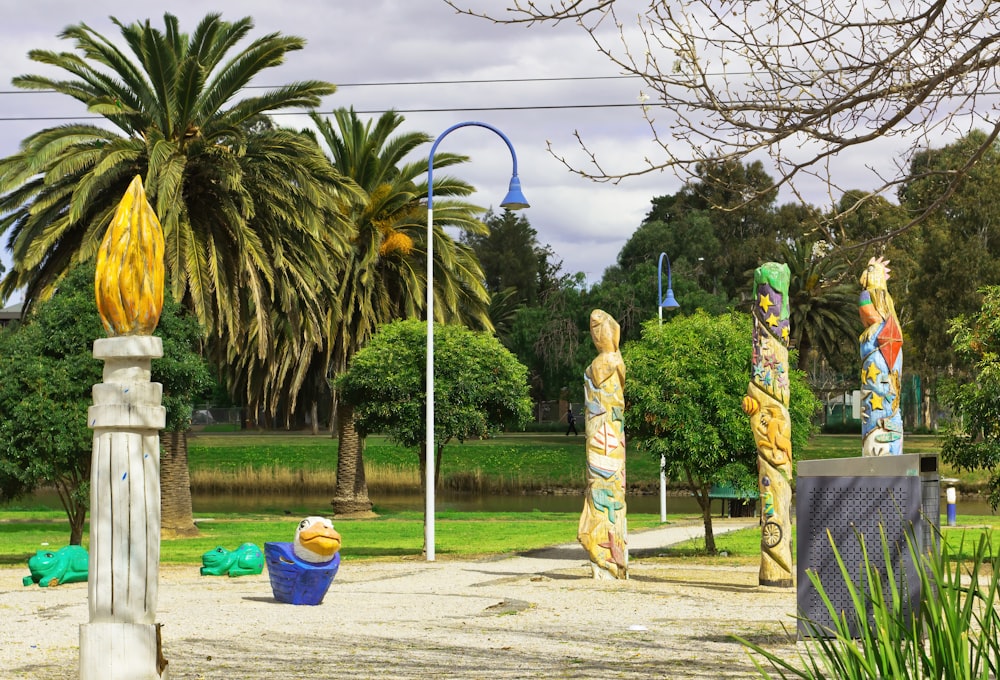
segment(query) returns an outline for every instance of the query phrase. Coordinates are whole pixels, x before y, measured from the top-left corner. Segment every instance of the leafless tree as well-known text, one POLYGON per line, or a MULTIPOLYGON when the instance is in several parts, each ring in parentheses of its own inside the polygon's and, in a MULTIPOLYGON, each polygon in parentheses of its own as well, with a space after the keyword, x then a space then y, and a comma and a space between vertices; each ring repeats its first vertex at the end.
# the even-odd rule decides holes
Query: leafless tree
MULTIPOLYGON (((608 172, 578 132, 576 137, 585 155, 581 164, 549 148, 572 172, 597 181, 616 182, 631 176, 670 169, 688 180, 705 161, 769 157, 777 170, 775 182, 804 203, 802 187, 823 182, 832 206, 846 189, 857 189, 858 176, 845 179, 853 185, 844 187, 830 167, 839 156, 865 151, 886 155, 870 147, 879 139, 896 138, 902 150, 891 169, 870 164, 872 191, 860 195, 856 208, 873 195, 890 196, 910 178, 909 159, 919 150, 943 144, 976 128, 988 131, 983 145, 973 151, 963 166, 949 174, 948 190, 923 214, 914 216, 894 234, 913 225, 941 204, 999 134, 997 65, 1000 57, 1000 3, 983 0, 687 0, 635 2, 631 0, 558 0, 546 3, 518 0, 501 14, 467 7, 472 0, 446 0, 457 12, 507 24, 576 23, 623 74, 643 79, 644 115, 661 157, 645 157, 626 172, 608 172)), ((832 224, 825 225, 828 240, 838 242, 832 224)))

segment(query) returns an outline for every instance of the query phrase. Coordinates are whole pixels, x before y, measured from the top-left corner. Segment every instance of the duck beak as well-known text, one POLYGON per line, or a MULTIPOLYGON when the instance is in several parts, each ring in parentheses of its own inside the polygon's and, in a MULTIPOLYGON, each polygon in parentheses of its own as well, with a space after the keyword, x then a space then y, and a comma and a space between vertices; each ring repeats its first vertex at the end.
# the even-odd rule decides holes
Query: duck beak
POLYGON ((337 531, 331 528, 318 525, 314 526, 300 532, 299 537, 301 544, 309 550, 319 555, 331 557, 340 549, 341 543, 341 536, 337 531))

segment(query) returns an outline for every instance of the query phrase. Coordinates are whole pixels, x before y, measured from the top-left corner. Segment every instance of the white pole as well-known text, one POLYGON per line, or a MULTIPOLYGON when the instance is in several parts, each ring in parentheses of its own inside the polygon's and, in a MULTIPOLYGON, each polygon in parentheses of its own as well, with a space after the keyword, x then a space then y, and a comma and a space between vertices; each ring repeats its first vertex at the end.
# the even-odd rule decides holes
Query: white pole
MULTIPOLYGON (((660 461, 659 489, 660 507, 660 523, 666 523, 667 519, 666 496, 665 455, 661 454, 660 461)), ((663 310, 662 303, 662 299, 658 303, 658 312, 659 324, 662 325, 663 310)))
POLYGON ((429 180, 428 189, 426 303, 427 316, 426 365, 425 448, 425 553, 427 561, 435 561, 435 499, 434 472, 435 468, 434 405, 434 332, 433 328, 434 316, 433 270, 433 224, 432 187, 429 180))
POLYGON ((512 173, 508 192, 499 206, 515 210, 530 207, 520 190, 520 182, 518 178, 516 154, 510 140, 498 129, 488 124, 475 121, 466 121, 452 126, 440 134, 434 142, 428 155, 427 238, 426 304, 427 316, 425 436, 425 553, 427 561, 435 561, 435 489, 434 482, 435 478, 434 393, 434 352, 433 231, 433 181, 434 155, 439 143, 452 131, 461 127, 474 126, 487 128, 502 138, 511 153, 512 163, 512 173))

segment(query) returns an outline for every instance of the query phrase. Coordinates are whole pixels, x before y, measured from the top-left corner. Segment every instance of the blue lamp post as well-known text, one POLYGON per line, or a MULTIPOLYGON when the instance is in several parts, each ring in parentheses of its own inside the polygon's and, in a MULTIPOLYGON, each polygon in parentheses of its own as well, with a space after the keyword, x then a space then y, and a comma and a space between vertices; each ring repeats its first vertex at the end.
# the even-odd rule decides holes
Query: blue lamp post
POLYGON ((658 310, 659 320, 662 325, 662 309, 671 310, 678 309, 679 305, 674 296, 672 289, 672 284, 670 264, 669 259, 665 253, 661 252, 658 263, 658 310), (663 296, 662 287, 662 267, 664 259, 666 259, 667 265, 667 292, 666 297, 663 296))
POLYGON ((426 430, 425 451, 425 548, 427 561, 435 561, 435 472, 434 399, 434 341, 433 230, 433 164, 437 147, 446 136, 456 129, 469 126, 483 127, 495 133, 503 139, 511 153, 513 168, 508 191, 500 206, 507 209, 516 210, 530 207, 521 191, 515 151, 509 139, 497 127, 481 122, 467 121, 453 125, 440 134, 434 142, 429 153, 428 167, 427 220, 426 326, 426 391, 425 424, 426 430))
MULTIPOLYGON (((658 263, 658 314, 659 322, 662 326, 663 309, 672 310, 679 308, 679 305, 674 297, 671 278, 670 262, 665 252, 661 252, 658 263), (662 291, 662 265, 665 258, 667 263, 667 292, 665 298, 662 291)), ((660 467, 660 519, 662 524, 667 521, 666 512, 666 491, 665 456, 661 454, 660 467)))

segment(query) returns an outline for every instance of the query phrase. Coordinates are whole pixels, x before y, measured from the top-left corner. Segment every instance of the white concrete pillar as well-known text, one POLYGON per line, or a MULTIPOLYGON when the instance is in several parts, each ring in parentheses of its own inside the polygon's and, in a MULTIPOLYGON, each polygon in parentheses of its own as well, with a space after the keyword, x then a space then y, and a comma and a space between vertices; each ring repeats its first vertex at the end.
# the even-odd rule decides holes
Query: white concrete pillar
POLYGON ((150 359, 163 356, 161 339, 154 336, 118 336, 95 341, 94 357, 104 360, 103 383, 93 386, 94 405, 89 409, 88 424, 94 431, 91 478, 91 511, 88 584, 89 623, 80 626, 80 680, 162 680, 164 669, 158 630, 155 621, 159 574, 160 524, 159 433, 165 424, 165 409, 161 405, 162 385, 150 382, 150 359))

